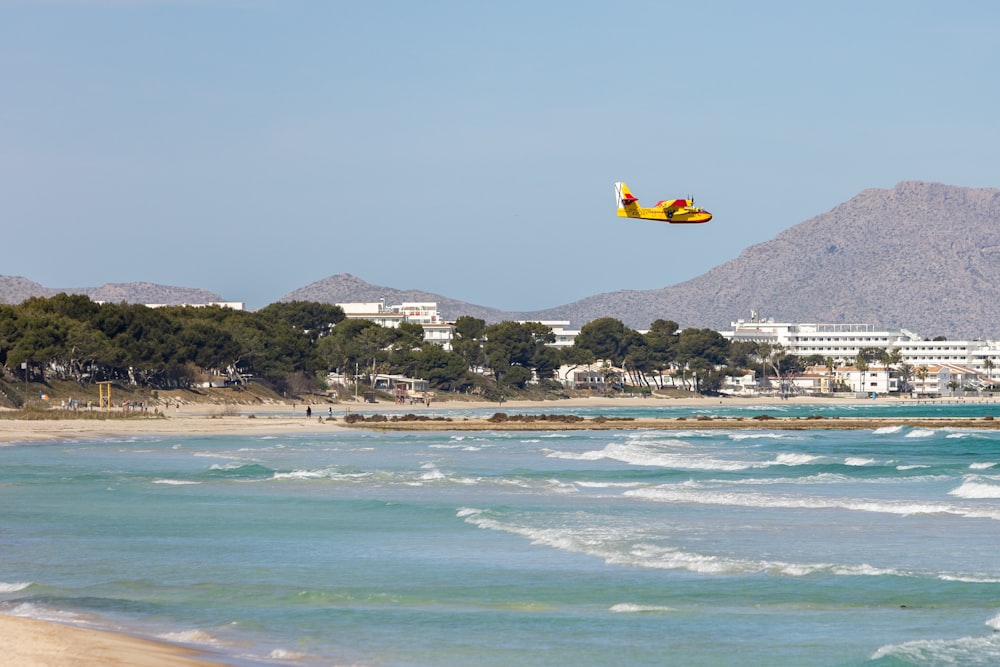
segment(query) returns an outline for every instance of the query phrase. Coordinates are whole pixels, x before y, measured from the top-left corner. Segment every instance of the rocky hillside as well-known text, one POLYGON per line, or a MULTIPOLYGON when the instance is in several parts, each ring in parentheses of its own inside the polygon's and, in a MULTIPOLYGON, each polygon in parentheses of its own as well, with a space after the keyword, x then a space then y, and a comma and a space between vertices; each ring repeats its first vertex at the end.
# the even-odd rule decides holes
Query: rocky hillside
POLYGON ((830 211, 785 230, 772 240, 747 248, 738 258, 715 267, 698 278, 661 289, 604 293, 548 310, 509 313, 424 292, 373 286, 350 274, 332 276, 281 298, 326 301, 438 301, 441 313, 451 319, 464 313, 492 321, 504 319, 563 319, 579 326, 598 317, 614 317, 639 330, 658 318, 671 319, 686 327, 728 328, 733 319, 749 317, 751 310, 775 320, 826 323, 861 323, 909 329, 927 337, 942 335, 952 338, 1000 337, 1000 226, 1000 189, 974 189, 919 182, 903 182, 891 189, 868 189, 830 211))
POLYGON ((616 317, 633 327, 642 328, 658 317, 675 320, 683 326, 727 328, 734 319, 749 316, 751 309, 779 321, 838 323, 863 323, 906 328, 928 337, 942 335, 952 338, 994 338, 1000 335, 1000 190, 966 188, 919 182, 903 182, 891 189, 868 189, 828 212, 787 229, 772 240, 746 249, 739 257, 689 281, 661 289, 601 294, 535 314, 540 317, 584 322, 602 316, 616 317))
MULTIPOLYGON (((749 317, 751 310, 779 321, 830 323, 865 323, 887 327, 906 328, 928 337, 942 335, 951 338, 1000 338, 1000 224, 1000 189, 975 189, 920 182, 903 182, 890 189, 868 189, 838 207, 783 231, 772 240, 747 248, 740 256, 684 283, 653 290, 607 292, 551 309, 526 312, 502 311, 423 291, 376 286, 350 274, 337 274, 286 294, 280 301, 309 300, 331 303, 351 301, 437 301, 441 314, 450 320, 466 314, 493 322, 508 319, 561 319, 578 326, 600 317, 616 317, 632 328, 645 329, 655 318, 671 319, 686 327, 728 328, 733 319, 749 317)), ((97 300, 145 303, 193 303, 222 300, 218 295, 203 290, 134 283, 75 289, 48 289, 21 277, 0 277, 0 302, 17 303, 30 296, 47 296, 62 291, 87 294, 97 300)))
POLYGON ((284 295, 279 301, 314 301, 326 303, 361 302, 377 302, 384 298, 386 304, 399 304, 405 302, 437 302, 439 314, 446 319, 453 320, 463 315, 481 318, 489 322, 522 318, 520 313, 509 312, 459 301, 442 295, 411 289, 403 290, 389 287, 373 285, 354 275, 343 273, 326 278, 284 295))
POLYGON ((49 297, 60 293, 85 294, 95 301, 177 305, 188 303, 202 303, 223 301, 222 297, 205 289, 167 286, 144 282, 122 283, 108 283, 98 287, 68 288, 48 288, 25 278, 17 276, 0 276, 0 303, 18 304, 30 297, 49 297))

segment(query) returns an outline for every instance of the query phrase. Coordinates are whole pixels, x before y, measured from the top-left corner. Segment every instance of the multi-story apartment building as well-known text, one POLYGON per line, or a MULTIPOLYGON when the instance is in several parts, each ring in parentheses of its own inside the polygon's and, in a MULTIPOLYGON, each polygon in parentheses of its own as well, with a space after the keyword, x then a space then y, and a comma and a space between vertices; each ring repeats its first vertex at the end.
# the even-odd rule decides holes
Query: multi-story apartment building
POLYGON ((334 304, 341 308, 348 319, 366 319, 387 328, 398 328, 402 321, 420 325, 424 330, 424 340, 437 344, 447 350, 451 350, 451 342, 454 336, 454 324, 445 320, 438 315, 436 302, 407 302, 397 305, 386 305, 384 301, 374 302, 350 302, 334 304))
POLYGON ((934 366, 949 366, 962 367, 991 378, 1000 377, 1000 358, 1000 342, 987 340, 926 340, 907 329, 879 329, 869 324, 782 323, 752 318, 733 322, 731 330, 719 332, 729 340, 761 342, 781 345, 788 354, 800 356, 818 355, 824 358, 832 358, 837 365, 852 363, 862 348, 876 348, 899 352, 901 362, 914 368, 934 366))

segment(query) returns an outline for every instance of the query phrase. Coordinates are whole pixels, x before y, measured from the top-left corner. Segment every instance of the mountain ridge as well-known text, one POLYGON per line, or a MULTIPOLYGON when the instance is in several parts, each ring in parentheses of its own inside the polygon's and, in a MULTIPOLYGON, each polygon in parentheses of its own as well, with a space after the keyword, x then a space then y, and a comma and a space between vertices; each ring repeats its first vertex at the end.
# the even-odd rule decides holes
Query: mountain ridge
POLYGON ((990 306, 1000 300, 1000 189, 972 188, 906 180, 889 189, 868 188, 834 208, 783 230, 770 240, 748 247, 738 256, 693 279, 664 288, 607 292, 549 309, 511 312, 451 300, 431 293, 374 286, 358 289, 358 278, 349 274, 335 275, 283 296, 281 301, 305 298, 328 302, 385 299, 390 303, 413 300, 438 301, 441 314, 450 319, 465 313, 491 322, 506 319, 570 320, 575 327, 600 317, 613 317, 633 328, 643 329, 656 319, 671 319, 686 327, 728 328, 733 321, 754 311, 788 322, 846 323, 909 329, 927 337, 973 338, 1000 335, 1000 314, 990 306), (351 294, 366 294, 366 298, 351 298, 351 294))
MULTIPOLYGON (((1000 312, 991 305, 1000 302, 1000 189, 972 188, 906 180, 890 189, 868 188, 828 211, 780 231, 773 239, 747 247, 740 255, 682 283, 650 290, 623 290, 593 295, 561 306, 536 311, 508 311, 465 302, 421 290, 377 286, 349 273, 335 274, 285 294, 278 301, 309 300, 328 303, 384 300, 391 304, 413 301, 435 301, 446 320, 468 315, 492 322, 504 320, 569 320, 575 328, 600 317, 615 317, 631 328, 643 329, 656 319, 672 319, 684 327, 728 328, 732 321, 755 312, 787 322, 866 324, 889 328, 906 328, 926 337, 981 338, 1000 336, 1000 312)), ((0 276, 0 302, 17 303, 30 296, 50 296, 61 291, 84 293, 97 300, 148 303, 193 303, 223 300, 207 290, 137 283, 107 284, 99 288, 60 290, 45 288, 22 277, 0 276)))

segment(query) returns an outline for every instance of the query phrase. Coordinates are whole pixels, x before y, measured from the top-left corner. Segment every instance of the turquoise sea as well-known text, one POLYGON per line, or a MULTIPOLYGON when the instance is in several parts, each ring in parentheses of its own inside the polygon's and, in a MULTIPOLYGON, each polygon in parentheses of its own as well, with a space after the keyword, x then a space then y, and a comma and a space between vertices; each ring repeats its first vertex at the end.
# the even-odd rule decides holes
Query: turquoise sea
MULTIPOLYGON (((497 665, 996 665, 1000 657, 1000 432, 889 426, 872 431, 699 431, 694 419, 688 431, 480 432, 386 433, 333 429, 328 433, 243 437, 155 437, 0 445, 0 612, 122 631, 205 648, 229 664, 348 665, 379 667, 497 665)), ((634 417, 691 415, 1000 416, 997 404, 906 405, 880 400, 852 406, 802 406, 791 402, 777 406, 544 410, 634 417)), ((493 414, 492 409, 434 409, 440 415, 493 414)))

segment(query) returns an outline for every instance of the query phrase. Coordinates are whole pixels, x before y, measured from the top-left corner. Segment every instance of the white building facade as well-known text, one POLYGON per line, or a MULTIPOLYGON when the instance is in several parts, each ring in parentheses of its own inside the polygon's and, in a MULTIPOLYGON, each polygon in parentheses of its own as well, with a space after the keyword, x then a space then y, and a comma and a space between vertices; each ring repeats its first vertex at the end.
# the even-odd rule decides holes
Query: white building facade
POLYGON ((451 350, 451 342, 454 337, 454 324, 445 320, 439 316, 436 302, 406 302, 396 305, 386 305, 384 301, 376 302, 347 302, 334 304, 342 309, 348 319, 365 319, 387 328, 397 328, 404 322, 420 325, 424 331, 424 340, 438 345, 447 350, 451 350))
POLYGON ((852 363, 863 348, 875 348, 899 352, 901 362, 914 369, 935 366, 962 366, 993 380, 1000 376, 1000 342, 989 340, 927 340, 906 329, 881 329, 869 324, 778 323, 771 320, 750 319, 733 322, 731 330, 719 332, 724 337, 733 341, 748 341, 761 343, 780 344, 788 354, 799 356, 819 355, 824 358, 832 358, 837 365, 852 363))

